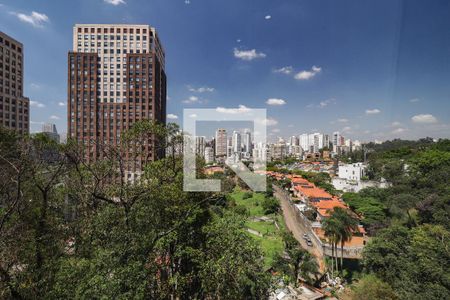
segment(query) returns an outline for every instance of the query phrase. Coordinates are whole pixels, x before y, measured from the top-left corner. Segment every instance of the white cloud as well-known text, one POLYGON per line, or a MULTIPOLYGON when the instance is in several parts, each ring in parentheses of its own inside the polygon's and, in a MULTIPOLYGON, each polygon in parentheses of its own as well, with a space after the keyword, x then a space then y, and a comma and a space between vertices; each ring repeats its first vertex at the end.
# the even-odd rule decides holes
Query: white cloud
POLYGON ((255 120, 255 122, 257 122, 266 126, 274 126, 278 124, 278 121, 276 119, 272 118, 268 117, 270 118, 262 119, 263 120, 259 119, 255 120))
POLYGON ((415 123, 424 124, 428 124, 437 123, 437 118, 430 114, 420 114, 412 117, 411 120, 415 123))
POLYGON ((252 110, 244 105, 239 105, 238 108, 230 108, 218 107, 217 106, 216 111, 222 113, 234 114, 250 112, 252 110))
POLYGON ((315 107, 320 108, 324 108, 331 104, 336 104, 336 99, 334 98, 330 98, 325 100, 318 102, 320 103, 316 105, 312 104, 307 105, 307 108, 311 108, 315 107))
POLYGON ((236 48, 234 48, 233 54, 234 52, 234 57, 247 61, 250 61, 259 58, 263 58, 267 55, 261 52, 257 52, 256 49, 246 50, 240 50, 236 48))
POLYGON ((274 106, 278 106, 285 105, 286 103, 286 101, 282 99, 274 98, 269 98, 266 102, 266 104, 274 106))
POLYGON ((273 72, 275 73, 279 73, 288 75, 292 73, 294 71, 292 66, 284 66, 286 67, 282 67, 278 69, 274 69, 273 72))
POLYGON ((21 13, 12 12, 11 14, 15 15, 19 20, 23 22, 28 23, 35 27, 43 27, 45 23, 49 23, 49 19, 47 15, 33 11, 30 15, 28 15, 21 13))
POLYGON ((178 119, 178 116, 174 114, 167 114, 167 119, 178 119))
POLYGON ((61 106, 66 106, 66 103, 64 102, 58 102, 58 105, 61 106))
POLYGON ((239 43, 243 40, 240 39, 237 39, 236 42, 239 43))
POLYGON ((30 86, 32 89, 39 89, 41 86, 39 84, 35 83, 31 83, 30 86))
POLYGON ((393 127, 396 127, 401 126, 401 123, 397 121, 395 121, 391 123, 392 128, 393 127))
POLYGON ((270 20, 272 18, 271 15, 266 15, 265 18, 266 20, 270 20))
POLYGON ((190 92, 201 93, 210 92, 214 92, 215 90, 214 88, 205 86, 201 87, 195 88, 189 85, 187 87, 190 92))
POLYGON ((59 120, 60 118, 60 117, 55 115, 51 115, 50 118, 50 119, 55 120, 59 120))
POLYGON ((336 121, 342 123, 347 123, 349 120, 345 118, 340 118, 336 121))
POLYGON ((271 130, 273 131, 271 132, 278 133, 280 132, 280 129, 276 128, 271 130))
POLYGON ((366 115, 370 115, 382 113, 381 112, 380 110, 375 108, 376 109, 368 109, 365 111, 366 115))
POLYGON ((418 102, 421 100, 418 98, 413 98, 409 100, 409 102, 414 103, 418 102))
POLYGON ((196 96, 189 96, 189 98, 182 101, 183 103, 190 104, 197 103, 201 103, 201 100, 196 96))
POLYGON ((295 79, 300 80, 308 80, 314 77, 319 73, 321 72, 321 67, 312 66, 311 70, 305 70, 301 71, 294 76, 295 79))
POLYGON ((187 5, 191 3, 190 0, 186 0, 183 2, 187 5))
POLYGON ((127 3, 123 0, 104 0, 105 3, 110 4, 116 6, 121 4, 125 4, 127 3))
POLYGON ((403 133, 408 130, 404 128, 397 128, 395 129, 392 131, 391 130, 391 134, 398 134, 403 133))
POLYGON ((41 108, 42 108, 46 106, 44 104, 37 101, 34 101, 30 100, 30 106, 41 108))
POLYGON ((343 132, 347 132, 347 133, 351 131, 351 127, 349 126, 347 126, 343 128, 342 131, 343 132))

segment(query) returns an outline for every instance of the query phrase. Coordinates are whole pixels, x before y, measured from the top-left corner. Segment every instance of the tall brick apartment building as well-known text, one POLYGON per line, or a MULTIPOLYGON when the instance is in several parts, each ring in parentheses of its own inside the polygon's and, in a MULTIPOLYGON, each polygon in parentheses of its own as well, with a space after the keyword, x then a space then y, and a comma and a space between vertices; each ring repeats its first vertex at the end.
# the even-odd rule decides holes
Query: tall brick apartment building
POLYGON ((23 73, 24 69, 23 60, 23 45, 19 42, 0 31, 0 126, 15 130, 19 133, 24 134, 29 132, 29 99, 23 96, 23 73))
MULTIPOLYGON (((84 144, 86 150, 85 157, 87 161, 94 161, 102 157, 100 145, 116 146, 120 141, 121 134, 139 120, 148 119, 166 123, 166 89, 165 54, 154 28, 147 25, 84 24, 76 24, 73 29, 73 50, 68 53, 68 137, 84 144)), ((155 153, 154 141, 150 141, 145 147, 153 160, 163 153, 155 153)), ((136 172, 141 167, 137 161, 136 172)))

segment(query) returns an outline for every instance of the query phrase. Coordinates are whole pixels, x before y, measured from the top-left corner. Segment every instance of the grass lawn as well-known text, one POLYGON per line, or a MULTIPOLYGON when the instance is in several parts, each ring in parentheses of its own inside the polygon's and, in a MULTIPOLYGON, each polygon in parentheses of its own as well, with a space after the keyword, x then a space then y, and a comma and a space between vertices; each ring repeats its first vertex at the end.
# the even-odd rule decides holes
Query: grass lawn
POLYGON ((235 190, 231 195, 236 202, 237 205, 241 205, 246 207, 250 213, 250 215, 246 223, 246 227, 257 231, 263 235, 262 238, 251 233, 250 235, 259 243, 264 254, 265 264, 267 267, 271 266, 273 260, 277 255, 282 253, 284 247, 283 242, 281 237, 282 230, 285 230, 282 216, 279 214, 266 215, 276 221, 281 230, 278 230, 273 221, 254 221, 252 218, 265 216, 261 204, 264 199, 265 195, 260 193, 253 193, 253 198, 243 199, 244 191, 239 190, 235 190))

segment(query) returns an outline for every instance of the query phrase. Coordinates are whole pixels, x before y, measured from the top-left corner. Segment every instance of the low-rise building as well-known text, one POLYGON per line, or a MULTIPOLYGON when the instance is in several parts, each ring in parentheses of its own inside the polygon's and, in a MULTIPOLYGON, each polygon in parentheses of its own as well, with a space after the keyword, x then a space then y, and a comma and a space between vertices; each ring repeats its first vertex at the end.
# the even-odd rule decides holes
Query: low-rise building
POLYGON ((360 181, 365 175, 365 174, 367 167, 368 166, 361 162, 359 163, 347 164, 343 165, 339 165, 338 170, 338 177, 344 179, 349 180, 360 181))

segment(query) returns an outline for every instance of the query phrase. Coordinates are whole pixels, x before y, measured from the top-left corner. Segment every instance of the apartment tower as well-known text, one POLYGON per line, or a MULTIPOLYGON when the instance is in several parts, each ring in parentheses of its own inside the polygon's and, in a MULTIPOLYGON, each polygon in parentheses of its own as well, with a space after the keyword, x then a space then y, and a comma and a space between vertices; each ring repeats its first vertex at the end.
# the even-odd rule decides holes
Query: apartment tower
POLYGON ((227 131, 224 129, 218 129, 216 130, 215 139, 215 153, 216 157, 226 157, 227 155, 227 131))
MULTIPOLYGON (((94 161, 102 157, 101 145, 115 146, 119 144, 121 135, 135 123, 141 120, 151 120, 165 124, 166 120, 166 89, 165 54, 155 29, 147 25, 85 24, 76 24, 73 29, 73 50, 68 53, 68 137, 75 140, 84 145, 86 161, 94 161)), ((165 154, 163 150, 155 150, 155 140, 153 139, 143 146, 152 161, 165 154)), ((138 172, 142 167, 138 160, 133 168, 138 172)))
POLYGON ((15 130, 21 134, 29 133, 29 99, 23 96, 23 45, 19 42, 0 31, 0 126, 15 130))

